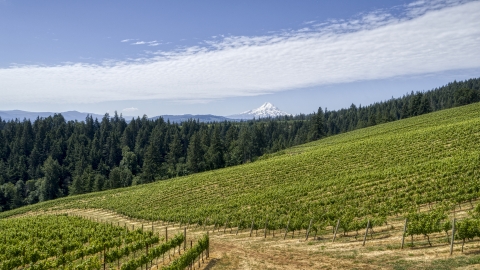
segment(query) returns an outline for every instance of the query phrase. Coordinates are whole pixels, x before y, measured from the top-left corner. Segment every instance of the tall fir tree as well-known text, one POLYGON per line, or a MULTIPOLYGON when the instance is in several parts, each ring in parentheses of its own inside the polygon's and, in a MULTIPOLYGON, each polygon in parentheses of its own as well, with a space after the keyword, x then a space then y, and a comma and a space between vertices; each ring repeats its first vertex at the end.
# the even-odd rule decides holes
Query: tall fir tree
POLYGON ((224 149, 221 137, 220 130, 219 126, 216 126, 213 131, 213 136, 210 141, 210 145, 206 154, 206 162, 207 168, 212 169, 216 169, 224 167, 225 163, 224 156, 224 149))
POLYGON ((190 173, 196 173, 202 171, 203 171, 204 167, 203 154, 203 150, 201 144, 201 140, 199 135, 196 131, 190 139, 190 143, 188 147, 187 154, 187 168, 190 173))
POLYGON ((42 185, 40 188, 40 201, 44 201, 54 199, 59 197, 63 195, 61 188, 60 190, 62 179, 62 168, 57 161, 51 157, 48 157, 43 166, 43 171, 45 176, 42 180, 42 185))

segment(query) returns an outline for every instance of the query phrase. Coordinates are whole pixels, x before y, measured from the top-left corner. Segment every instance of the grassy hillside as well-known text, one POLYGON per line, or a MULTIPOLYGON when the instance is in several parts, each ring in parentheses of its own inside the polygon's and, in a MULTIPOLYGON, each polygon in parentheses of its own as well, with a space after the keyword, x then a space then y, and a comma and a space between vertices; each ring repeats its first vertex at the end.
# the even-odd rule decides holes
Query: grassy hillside
POLYGON ((268 218, 269 227, 283 227, 290 218, 293 227, 304 228, 312 217, 318 225, 330 224, 337 218, 348 220, 370 218, 381 220, 387 215, 402 214, 421 204, 444 201, 451 203, 466 201, 479 197, 480 191, 480 103, 451 109, 334 136, 267 156, 258 161, 249 164, 138 186, 64 198, 1 213, 0 218, 30 211, 52 208, 100 208, 112 210, 127 216, 152 220, 164 220, 197 223, 229 222, 236 226, 239 222, 246 226, 253 220, 258 224, 268 218))

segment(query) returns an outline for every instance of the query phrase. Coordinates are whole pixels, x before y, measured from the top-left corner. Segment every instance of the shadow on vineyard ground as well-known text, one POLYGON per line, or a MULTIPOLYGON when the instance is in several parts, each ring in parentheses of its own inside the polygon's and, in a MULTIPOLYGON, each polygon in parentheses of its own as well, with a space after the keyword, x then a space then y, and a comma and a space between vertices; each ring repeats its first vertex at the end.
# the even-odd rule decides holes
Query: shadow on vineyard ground
POLYGON ((216 267, 219 260, 215 258, 211 259, 210 259, 208 263, 204 268, 205 270, 209 270, 214 268, 212 267, 216 267))

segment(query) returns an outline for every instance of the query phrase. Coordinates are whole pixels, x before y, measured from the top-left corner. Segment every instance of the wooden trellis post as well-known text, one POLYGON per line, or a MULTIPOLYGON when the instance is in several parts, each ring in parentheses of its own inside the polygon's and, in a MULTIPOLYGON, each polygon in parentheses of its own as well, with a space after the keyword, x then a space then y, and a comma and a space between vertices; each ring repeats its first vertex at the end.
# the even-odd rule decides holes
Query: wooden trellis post
POLYGON ((313 219, 311 219, 309 225, 306 235, 306 239, 304 240, 308 240, 309 234, 311 227, 313 219))
POLYGON ((284 241, 286 237, 288 232, 289 222, 290 224, 290 218, 287 223, 287 224, 284 236, 284 241))
POLYGON ((184 228, 184 252, 186 249, 187 238, 186 233, 186 228, 184 228))
MULTIPOLYGON (((210 245, 208 244, 211 242, 208 242, 206 254, 206 257, 209 258, 209 254, 210 248, 209 250, 210 245)), ((207 238, 209 235, 207 230, 207 232, 207 238)))
POLYGON ((455 224, 456 220, 454 217, 452 225, 452 235, 450 249, 450 255, 454 254, 453 253, 453 249, 455 237, 455 224))
POLYGON ((370 224, 370 220, 368 220, 366 229, 364 237, 362 246, 365 246, 366 239, 367 237, 368 231, 370 224))
POLYGON ((227 225, 229 221, 228 219, 225 224, 224 231, 223 233, 225 234, 227 225))
POLYGON ((265 224, 264 234, 264 238, 266 238, 267 231, 268 219, 266 219, 265 224))
POLYGON ((336 238, 336 236, 338 229, 340 221, 340 219, 338 219, 335 229, 333 239, 332 243, 333 242, 334 242, 336 238))
POLYGON ((407 227, 408 219, 407 217, 405 220, 405 222, 403 231, 402 238, 401 249, 403 249, 404 245, 404 241, 407 227))

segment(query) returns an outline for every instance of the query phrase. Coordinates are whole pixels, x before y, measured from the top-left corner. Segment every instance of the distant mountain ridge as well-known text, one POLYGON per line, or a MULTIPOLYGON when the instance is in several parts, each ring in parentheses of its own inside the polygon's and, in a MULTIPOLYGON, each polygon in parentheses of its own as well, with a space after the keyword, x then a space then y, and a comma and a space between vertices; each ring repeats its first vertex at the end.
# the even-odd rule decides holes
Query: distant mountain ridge
MULTIPOLYGON (((5 121, 16 120, 23 121, 24 119, 28 119, 33 122, 38 117, 42 118, 46 118, 55 114, 62 114, 66 121, 84 121, 89 114, 95 119, 101 120, 104 116, 104 115, 74 111, 59 112, 33 112, 18 110, 10 110, 8 111, 0 111, 0 118, 5 121)), ((157 116, 149 118, 151 120, 155 120, 161 117, 166 121, 168 120, 173 123, 178 123, 187 121, 191 119, 196 120, 200 122, 216 122, 231 121, 235 121, 234 119, 230 119, 222 116, 210 115, 212 114, 204 115, 199 115, 185 114, 183 115, 165 115, 157 116)), ((134 116, 122 116, 128 123, 133 118, 137 118, 134 116)))
POLYGON ((17 119, 22 122, 25 119, 30 119, 28 120, 33 121, 38 117, 42 118, 46 118, 55 114, 62 114, 66 121, 84 121, 88 115, 91 115, 94 119, 97 118, 100 120, 103 118, 103 115, 73 111, 68 111, 59 113, 51 112, 31 112, 19 110, 11 110, 7 111, 0 111, 0 116, 2 120, 8 121, 17 119))
MULTIPOLYGON (((220 116, 208 114, 204 115, 194 115, 190 114, 178 115, 161 115, 148 118, 151 120, 155 120, 161 117, 166 121, 169 121, 173 123, 181 123, 192 119, 201 122, 218 122, 229 121, 250 120, 256 118, 267 118, 271 117, 274 118, 280 116, 291 115, 283 111, 282 111, 269 102, 266 102, 258 108, 238 114, 227 116, 220 116)), ((8 111, 0 111, 0 119, 8 121, 17 119, 21 121, 28 119, 33 122, 37 117, 46 118, 55 114, 62 114, 66 121, 84 121, 89 114, 95 119, 101 120, 105 115, 74 111, 69 111, 57 113, 53 112, 33 112, 18 110, 10 110, 8 111)), ((123 116, 128 123, 133 118, 137 118, 134 116, 123 116)))
POLYGON ((210 115, 212 114, 204 115, 199 115, 186 114, 182 115, 166 115, 156 116, 148 119, 155 120, 161 117, 166 121, 168 120, 171 122, 176 123, 185 122, 191 119, 196 120, 200 122, 216 122, 231 121, 234 119, 230 119, 222 116, 210 115))
POLYGON ((243 112, 243 113, 232 115, 227 116, 228 118, 235 119, 244 119, 263 118, 267 118, 271 117, 274 118, 279 116, 283 116, 290 115, 290 114, 283 111, 282 111, 269 102, 265 102, 263 105, 256 109, 251 110, 243 112))

